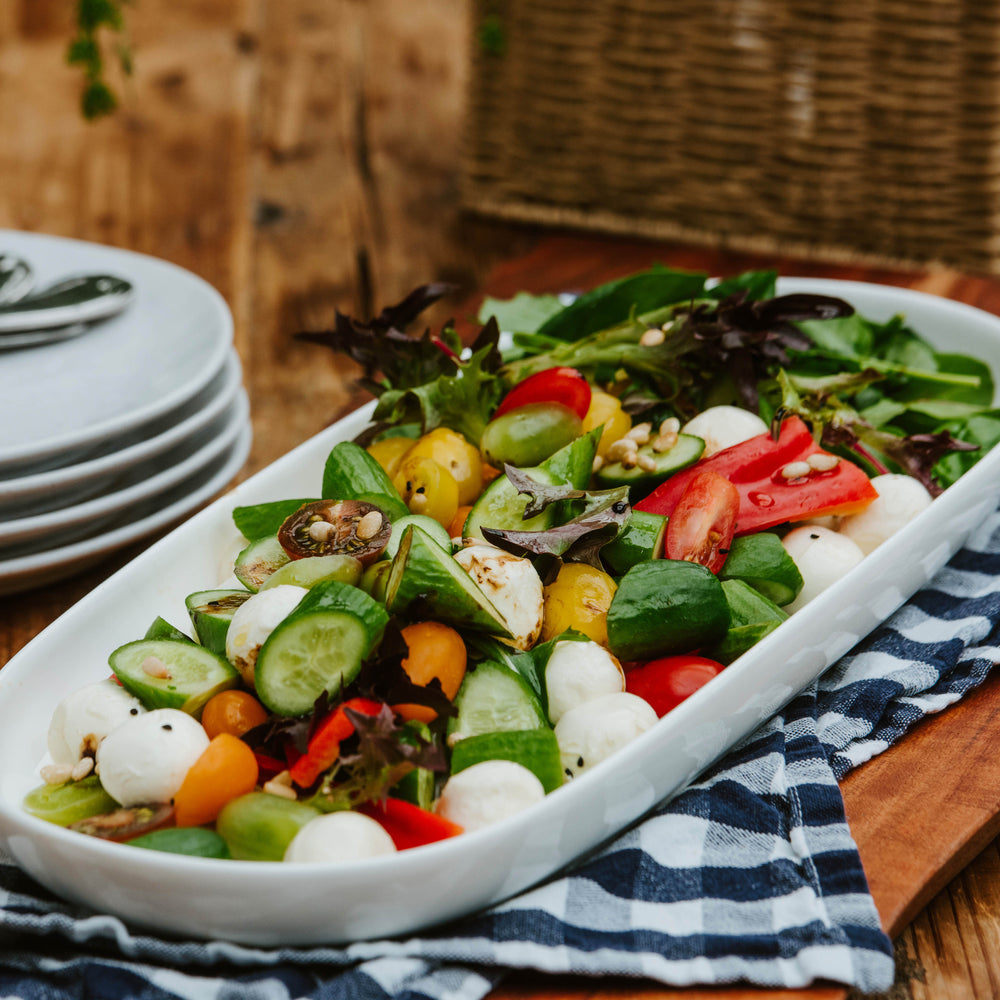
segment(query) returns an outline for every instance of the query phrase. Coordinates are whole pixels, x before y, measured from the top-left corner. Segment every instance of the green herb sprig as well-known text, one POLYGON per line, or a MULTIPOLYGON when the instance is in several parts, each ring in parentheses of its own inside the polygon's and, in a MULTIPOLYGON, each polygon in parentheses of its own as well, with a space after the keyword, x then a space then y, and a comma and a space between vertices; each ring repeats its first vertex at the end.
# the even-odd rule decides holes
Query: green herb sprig
POLYGON ((66 55, 67 63, 82 68, 85 80, 81 98, 81 111, 86 119, 93 120, 110 114, 118 107, 118 100, 105 78, 105 52, 101 37, 102 31, 113 33, 116 39, 112 47, 116 61, 125 75, 131 75, 133 67, 131 49, 124 37, 125 24, 124 5, 130 0, 76 0, 76 34, 69 44, 66 55))

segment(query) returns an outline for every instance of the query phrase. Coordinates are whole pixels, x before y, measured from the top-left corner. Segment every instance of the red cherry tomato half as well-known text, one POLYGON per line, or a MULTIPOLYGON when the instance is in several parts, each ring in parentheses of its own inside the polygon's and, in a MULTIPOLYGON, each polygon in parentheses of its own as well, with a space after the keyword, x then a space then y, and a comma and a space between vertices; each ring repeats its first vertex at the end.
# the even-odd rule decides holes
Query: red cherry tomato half
POLYGON ((665 556, 669 559, 695 562, 716 573, 723 567, 734 535, 740 502, 739 494, 735 486, 721 475, 711 471, 704 471, 692 478, 682 495, 668 521, 665 543, 665 556))
POLYGON ((568 367, 556 367, 536 373, 514 386, 501 402, 493 415, 494 418, 519 407, 533 403, 560 403, 576 413, 581 420, 585 417, 590 405, 592 390, 585 378, 578 370, 568 367))
POLYGON ((691 654, 681 654, 650 661, 629 671, 626 675, 626 690, 642 698, 649 703, 660 718, 695 692, 724 669, 724 665, 707 658, 691 654))

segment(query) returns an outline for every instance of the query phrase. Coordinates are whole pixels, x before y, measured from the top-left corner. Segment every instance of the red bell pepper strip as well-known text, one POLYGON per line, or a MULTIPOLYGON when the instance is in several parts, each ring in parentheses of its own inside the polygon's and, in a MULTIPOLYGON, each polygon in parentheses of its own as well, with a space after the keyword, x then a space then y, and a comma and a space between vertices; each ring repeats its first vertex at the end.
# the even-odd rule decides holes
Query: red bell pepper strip
POLYGON ((366 698, 352 698, 342 703, 322 721, 309 740, 307 751, 291 765, 290 774, 294 783, 300 787, 307 787, 313 784, 319 776, 336 762, 341 742, 355 733, 355 727, 344 710, 348 708, 365 715, 376 716, 382 708, 382 703, 366 698))
POLYGON ((387 798, 379 802, 368 802, 357 810, 362 812, 379 822, 389 834, 398 850, 420 846, 455 836, 463 832, 463 827, 405 800, 387 798))
POLYGON ((740 501, 735 534, 744 535, 789 522, 827 515, 845 515, 865 509, 878 495, 865 472, 848 460, 840 459, 831 469, 812 469, 804 475, 789 479, 781 473, 792 463, 807 462, 811 456, 830 455, 815 443, 807 426, 799 417, 784 419, 777 442, 767 432, 718 452, 668 479, 635 506, 636 510, 670 516, 692 478, 705 470, 716 472, 730 481, 738 490, 740 501))

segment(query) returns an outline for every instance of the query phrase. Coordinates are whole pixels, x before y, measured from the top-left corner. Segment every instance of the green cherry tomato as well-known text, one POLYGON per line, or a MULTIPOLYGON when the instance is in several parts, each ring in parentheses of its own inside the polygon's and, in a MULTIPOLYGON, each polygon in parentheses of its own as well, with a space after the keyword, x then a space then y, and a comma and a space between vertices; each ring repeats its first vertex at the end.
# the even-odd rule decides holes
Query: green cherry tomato
POLYGON ((592 390, 581 371, 568 367, 555 367, 538 372, 514 386, 501 402, 494 414, 495 418, 520 407, 535 403, 558 403, 572 410, 582 419, 587 415, 591 400, 592 390))
POLYGON ((492 420, 485 429, 479 445, 486 463, 499 469, 506 463, 522 468, 538 465, 581 434, 582 418, 574 411, 558 403, 532 403, 512 410, 492 420))
POLYGON ((302 826, 321 813, 307 804, 263 792, 251 792, 232 800, 224 806, 216 821, 216 830, 225 842, 233 858, 240 860, 281 861, 288 845, 302 826))

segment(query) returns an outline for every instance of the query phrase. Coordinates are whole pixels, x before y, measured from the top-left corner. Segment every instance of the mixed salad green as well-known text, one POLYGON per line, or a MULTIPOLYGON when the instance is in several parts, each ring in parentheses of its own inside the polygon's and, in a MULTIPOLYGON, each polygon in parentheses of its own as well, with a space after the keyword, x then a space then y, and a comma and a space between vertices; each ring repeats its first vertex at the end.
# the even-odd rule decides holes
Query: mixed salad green
POLYGON ((141 847, 210 857, 281 861, 346 861, 430 843, 487 825, 544 798, 645 731, 905 524, 1000 439, 991 372, 976 358, 936 351, 899 317, 876 324, 840 299, 812 294, 777 295, 775 273, 755 272, 724 280, 657 267, 572 298, 524 295, 483 303, 478 333, 466 347, 452 325, 416 336, 407 331, 448 288, 427 285, 369 321, 338 315, 334 329, 299 336, 354 358, 377 402, 372 423, 359 439, 334 445, 311 497, 279 498, 233 512, 245 542, 229 579, 187 596, 188 622, 153 620, 146 634, 110 652, 111 677, 66 695, 52 717, 41 785, 24 800, 29 812, 77 831, 141 847))

